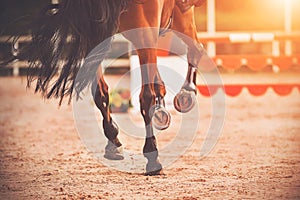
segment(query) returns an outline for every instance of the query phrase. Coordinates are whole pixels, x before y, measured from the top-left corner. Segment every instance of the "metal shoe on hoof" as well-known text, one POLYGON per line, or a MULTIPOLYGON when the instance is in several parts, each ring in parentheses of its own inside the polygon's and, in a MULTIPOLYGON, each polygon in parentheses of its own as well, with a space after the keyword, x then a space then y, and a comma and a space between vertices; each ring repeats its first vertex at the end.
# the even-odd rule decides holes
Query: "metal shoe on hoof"
POLYGON ((164 103, 162 98, 157 98, 156 103, 151 109, 151 113, 152 123, 154 127, 158 130, 164 130, 168 128, 170 124, 171 120, 171 116, 164 106, 164 103))
POLYGON ((192 90, 189 90, 182 88, 179 93, 175 96, 174 101, 174 106, 177 111, 182 113, 186 113, 190 111, 194 107, 196 100, 196 92, 192 90))

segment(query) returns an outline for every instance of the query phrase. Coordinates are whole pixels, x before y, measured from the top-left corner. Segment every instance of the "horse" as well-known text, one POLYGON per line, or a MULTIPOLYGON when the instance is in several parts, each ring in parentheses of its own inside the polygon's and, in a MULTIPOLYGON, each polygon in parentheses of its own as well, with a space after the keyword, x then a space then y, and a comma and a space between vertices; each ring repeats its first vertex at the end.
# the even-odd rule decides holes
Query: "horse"
POLYGON ((118 138, 119 130, 117 125, 112 118, 109 106, 109 90, 102 71, 97 69, 82 68, 88 73, 96 74, 93 79, 82 79, 79 83, 75 82, 78 71, 90 51, 98 44, 102 42, 107 43, 97 56, 100 64, 109 48, 110 40, 105 40, 118 32, 125 33, 124 37, 130 41, 134 46, 151 48, 137 48, 137 53, 139 57, 141 68, 142 85, 139 97, 140 101, 140 111, 144 121, 146 133, 143 155, 147 160, 145 175, 158 175, 163 174, 163 168, 159 160, 156 138, 153 132, 153 127, 163 130, 169 127, 170 115, 164 106, 165 86, 157 67, 157 51, 155 47, 161 34, 160 29, 180 32, 179 36, 188 47, 187 55, 188 67, 185 81, 181 89, 174 99, 174 105, 177 110, 184 113, 192 109, 196 92, 196 76, 198 64, 203 53, 203 48, 197 36, 194 15, 194 7, 202 5, 206 0, 62 0, 57 4, 52 4, 45 6, 33 21, 30 27, 32 40, 28 45, 21 49, 18 56, 28 59, 30 68, 40 69, 37 77, 28 75, 28 87, 32 82, 36 81, 35 91, 41 93, 47 98, 55 97, 60 99, 59 105, 67 95, 70 100, 74 90, 79 94, 87 85, 91 85, 95 90, 93 97, 95 103, 103 117, 103 128, 107 141, 104 157, 111 160, 120 160, 124 159, 121 152, 122 144, 118 138), (126 34, 126 30, 141 29, 135 34, 126 34), (193 41, 185 39, 189 37, 193 41))

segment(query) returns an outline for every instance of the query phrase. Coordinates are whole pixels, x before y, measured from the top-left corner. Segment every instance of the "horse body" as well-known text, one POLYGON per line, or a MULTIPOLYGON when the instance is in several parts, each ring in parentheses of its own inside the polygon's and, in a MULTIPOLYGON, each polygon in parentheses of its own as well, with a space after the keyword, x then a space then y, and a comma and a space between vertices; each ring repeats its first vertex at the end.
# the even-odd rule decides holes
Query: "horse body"
MULTIPOLYGON (((42 62, 42 72, 38 78, 37 91, 40 91, 50 97, 56 92, 56 96, 62 98, 67 94, 71 94, 73 89, 77 87, 74 82, 80 61, 86 56, 88 52, 100 42, 113 35, 117 29, 136 47, 138 55, 140 59, 142 83, 140 95, 140 110, 145 122, 146 136, 143 152, 148 161, 146 168, 146 173, 150 175, 160 174, 162 171, 162 167, 158 159, 158 152, 156 143, 156 139, 153 133, 153 116, 155 111, 159 112, 162 117, 159 121, 166 119, 166 126, 161 129, 167 128, 170 116, 167 111, 163 108, 163 99, 166 93, 165 85, 159 74, 157 67, 157 51, 156 47, 161 28, 167 28, 170 24, 172 29, 179 32, 178 36, 188 45, 188 58, 189 66, 187 76, 181 92, 175 97, 174 102, 175 106, 179 111, 186 112, 191 108, 184 109, 186 102, 180 94, 186 92, 196 95, 196 69, 201 57, 202 47, 198 41, 196 29, 194 21, 194 10, 193 5, 203 0, 193 0, 178 1, 176 6, 175 0, 100 0, 81 0, 62 0, 57 12, 38 20, 43 20, 46 25, 51 25, 54 27, 46 28, 41 22, 37 23, 37 28, 33 29, 33 41, 32 46, 43 50, 32 56, 31 54, 31 63, 35 63, 38 59, 42 62), (57 68, 59 58, 64 50, 63 46, 68 34, 71 35, 72 48, 79 48, 66 55, 68 61, 63 67, 59 77, 52 89, 48 93, 49 80, 53 78, 57 68), (68 17, 64 22, 59 22, 59 17, 68 17), (66 93, 66 87, 70 81, 73 81, 66 93), (136 29, 132 35, 126 31, 136 29), (58 28, 54 26, 56 18, 58 24, 58 28), (157 103, 161 106, 156 111, 157 103), (192 39, 188 41, 184 35, 192 39), (50 56, 50 62, 45 56, 50 56), (42 47, 45 43, 48 48, 42 47), (107 27, 111 27, 106 30, 102 30, 107 27), (84 27, 79 27, 84 23, 84 27), (89 18, 96 19, 91 21, 89 18), (181 8, 184 4, 184 10, 181 8)), ((92 81, 92 88, 95 92, 93 95, 95 103, 101 112, 103 117, 103 127, 105 135, 108 139, 108 143, 105 149, 105 158, 110 159, 119 160, 124 158, 119 150, 122 145, 118 138, 118 130, 117 126, 110 115, 108 87, 101 71, 94 70, 93 73, 98 74, 94 80, 86 80, 81 85, 79 91, 87 85, 89 81, 92 81)), ((36 64, 30 66, 36 67, 36 64)), ((27 51, 31 49, 24 49, 27 51)))

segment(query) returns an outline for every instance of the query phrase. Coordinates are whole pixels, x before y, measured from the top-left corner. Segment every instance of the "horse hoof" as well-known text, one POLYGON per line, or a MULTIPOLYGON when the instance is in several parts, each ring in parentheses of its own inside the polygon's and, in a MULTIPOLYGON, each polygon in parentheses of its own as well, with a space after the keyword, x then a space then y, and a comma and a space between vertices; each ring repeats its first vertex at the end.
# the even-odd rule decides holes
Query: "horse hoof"
POLYGON ((124 158, 123 154, 123 150, 122 146, 117 147, 117 146, 110 141, 108 141, 107 146, 106 144, 104 158, 108 159, 109 160, 123 160, 124 158))
POLYGON ((196 95, 195 91, 190 91, 185 89, 181 89, 179 93, 175 96, 174 101, 174 106, 177 111, 182 113, 186 113, 190 111, 194 106, 196 101, 196 95))
POLYGON ((143 175, 148 176, 154 176, 165 175, 162 169, 160 170, 158 170, 150 172, 147 172, 143 175))
POLYGON ((153 162, 149 163, 149 161, 146 166, 146 171, 145 175, 148 176, 163 175, 164 175, 162 168, 162 165, 157 161, 153 162))
POLYGON ((163 130, 167 129, 170 125, 171 120, 171 116, 167 110, 162 106, 156 107, 152 115, 152 123, 154 127, 158 130, 163 130))

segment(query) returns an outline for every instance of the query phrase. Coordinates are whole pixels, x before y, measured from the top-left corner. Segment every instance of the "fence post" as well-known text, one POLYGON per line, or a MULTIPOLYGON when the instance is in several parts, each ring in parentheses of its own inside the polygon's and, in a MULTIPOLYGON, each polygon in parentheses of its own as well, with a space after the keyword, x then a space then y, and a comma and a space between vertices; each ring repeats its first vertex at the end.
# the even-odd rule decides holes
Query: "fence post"
MULTIPOLYGON (((208 33, 214 35, 216 31, 215 16, 215 0, 208 0, 207 3, 207 31, 208 33)), ((207 52, 210 57, 215 57, 216 55, 216 46, 215 42, 208 42, 207 45, 207 52)))
POLYGON ((274 40, 272 43, 272 56, 276 57, 280 56, 280 42, 278 40, 274 40))
MULTIPOLYGON (((16 57, 18 56, 19 50, 19 41, 16 41, 13 45, 11 51, 12 55, 16 57)), ((15 59, 13 62, 13 76, 18 76, 19 74, 19 70, 18 59, 15 59)))
MULTIPOLYGON (((285 30, 284 30, 286 34, 290 34, 292 31, 292 0, 285 0, 285 15, 284 20, 285 18, 284 27, 285 30)), ((286 40, 285 43, 285 55, 292 55, 292 44, 291 40, 286 40)))

